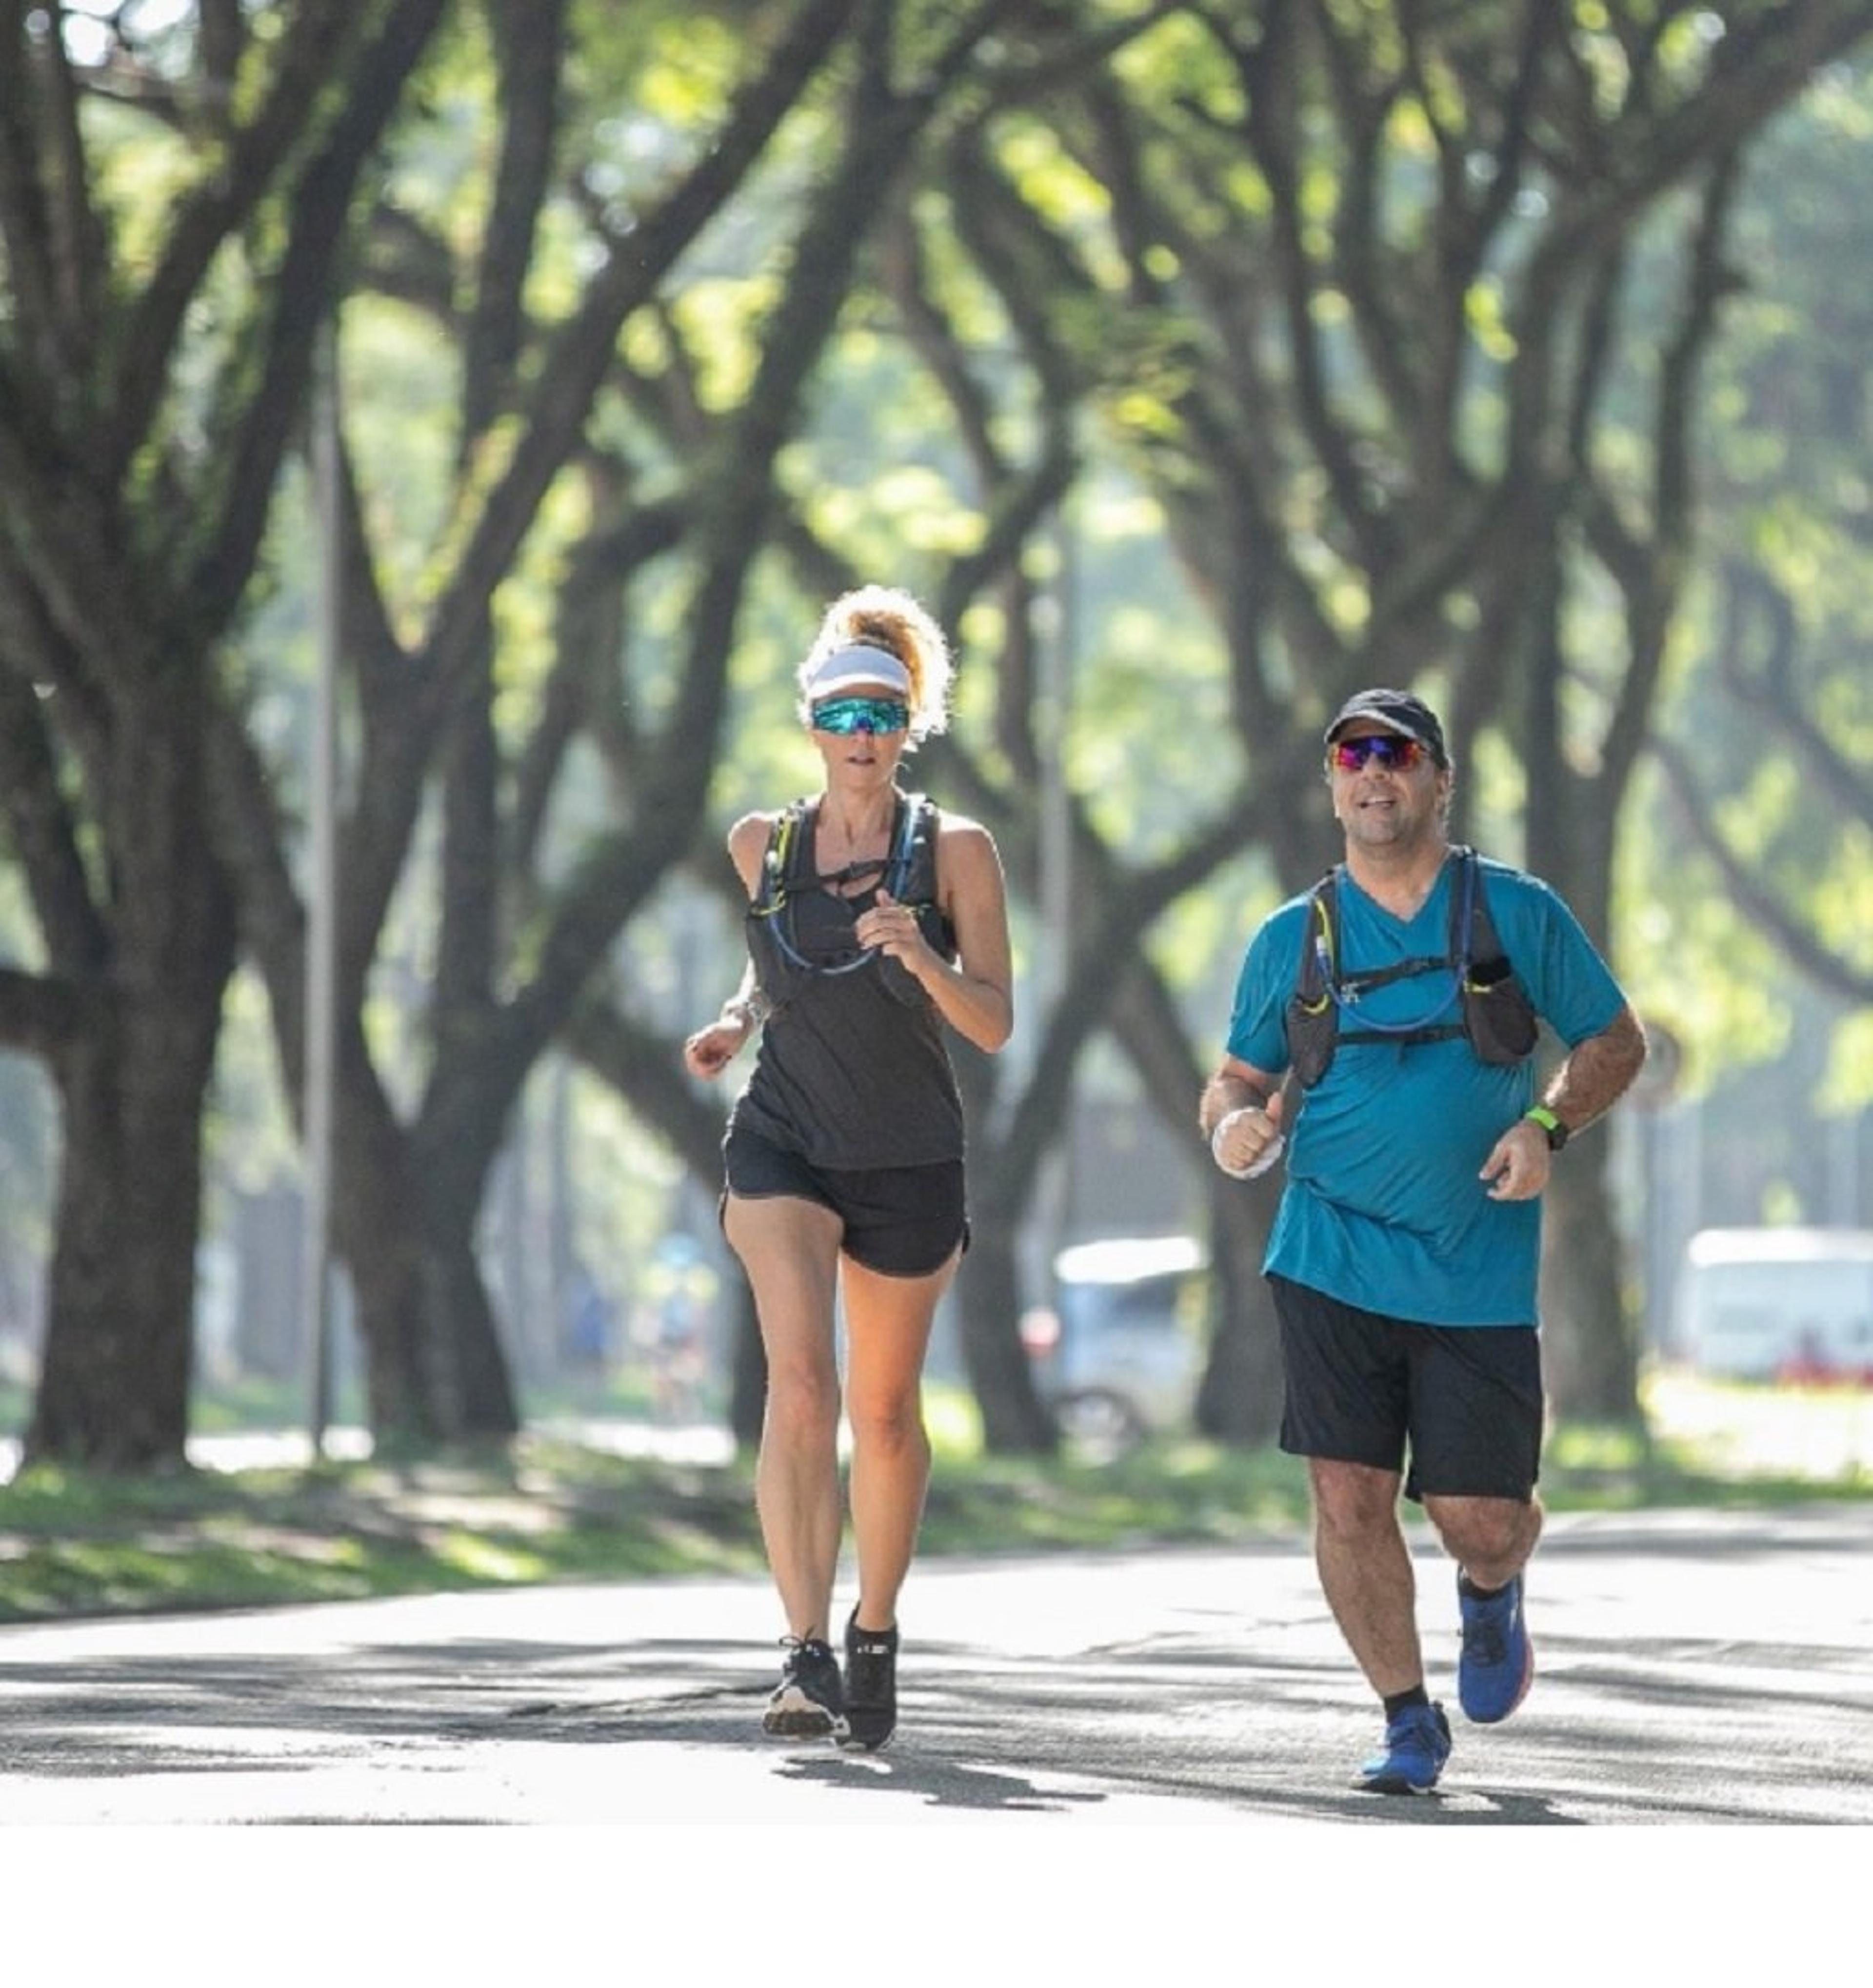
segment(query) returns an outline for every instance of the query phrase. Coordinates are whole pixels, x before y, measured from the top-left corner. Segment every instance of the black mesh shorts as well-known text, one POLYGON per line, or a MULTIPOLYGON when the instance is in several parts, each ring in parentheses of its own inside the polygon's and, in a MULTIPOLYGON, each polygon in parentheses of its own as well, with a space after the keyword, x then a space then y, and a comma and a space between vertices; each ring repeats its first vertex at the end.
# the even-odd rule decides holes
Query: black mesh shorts
POLYGON ((927 1276, 942 1268, 969 1240, 963 1162, 958 1161, 894 1168, 831 1169, 816 1167, 801 1156, 749 1131, 732 1128, 724 1143, 725 1194, 751 1199, 790 1195, 830 1209, 843 1222, 842 1250, 867 1269, 886 1275, 911 1277, 927 1276))
POLYGON ((1545 1412, 1538 1331, 1530 1326, 1442 1327, 1395 1319, 1358 1309, 1279 1276, 1269 1278, 1279 1320, 1286 1381, 1280 1446, 1290 1454, 1357 1463, 1405 1475, 1406 1496, 1475 1496, 1530 1500, 1537 1483, 1545 1412))

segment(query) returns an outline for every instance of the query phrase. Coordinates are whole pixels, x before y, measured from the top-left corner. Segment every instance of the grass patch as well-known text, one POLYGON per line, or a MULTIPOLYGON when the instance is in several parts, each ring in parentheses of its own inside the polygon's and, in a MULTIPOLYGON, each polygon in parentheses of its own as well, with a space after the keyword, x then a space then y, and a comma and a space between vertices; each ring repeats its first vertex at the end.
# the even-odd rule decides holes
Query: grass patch
POLYGON ((1305 1523, 1308 1505, 1304 1465, 1270 1448, 1242 1451, 1189 1439, 1148 1442, 1107 1463, 963 1457, 940 1462, 933 1477, 921 1540, 925 1552, 967 1554, 1053 1550, 1121 1550, 1158 1543, 1227 1543, 1293 1530, 1305 1523))
MULTIPOLYGON (((101 1479, 39 1469, 0 1489, 0 1622, 165 1610, 249 1607, 543 1583, 760 1571, 764 1567, 748 1459, 710 1466, 621 1457, 532 1433, 501 1457, 407 1466, 326 1462, 307 1470, 192 1471, 147 1479, 101 1479)), ((1226 1545, 1299 1530, 1307 1523, 1305 1468, 1270 1448, 1242 1451, 1191 1439, 1154 1441, 1107 1463, 987 1458, 967 1398, 933 1390, 929 1418, 938 1456, 921 1544, 928 1555, 1134 1549, 1159 1543, 1226 1545)), ((1783 1506, 1811 1500, 1873 1498, 1873 1391, 1716 1388, 1668 1378, 1648 1382, 1646 1428, 1562 1425, 1552 1433, 1543 1462, 1543 1499, 1553 1511, 1783 1506)))
POLYGON ((0 1622, 144 1610, 259 1606, 528 1584, 758 1569, 762 1564, 749 1472, 742 1465, 713 1469, 623 1459, 526 1439, 508 1462, 391 1469, 370 1464, 325 1464, 306 1471, 191 1471, 151 1479, 103 1479, 45 1469, 24 1473, 0 1492, 0 1622))

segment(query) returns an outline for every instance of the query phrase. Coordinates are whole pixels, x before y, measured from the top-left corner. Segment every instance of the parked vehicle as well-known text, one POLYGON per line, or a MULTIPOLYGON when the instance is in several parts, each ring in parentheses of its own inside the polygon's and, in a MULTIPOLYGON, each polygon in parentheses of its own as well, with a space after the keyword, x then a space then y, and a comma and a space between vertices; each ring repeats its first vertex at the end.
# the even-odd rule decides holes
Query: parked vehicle
POLYGON ((1087 1452, 1114 1455, 1148 1433, 1189 1428, 1202 1368, 1206 1266, 1202 1249, 1192 1238, 1110 1238, 1063 1249, 1054 1262, 1053 1307, 1028 1314, 1022 1331, 1040 1388, 1069 1439, 1087 1452))
POLYGON ((1701 1373, 1750 1380, 1850 1379, 1873 1382, 1873 1231, 1787 1227, 1704 1230, 1690 1239, 1678 1280, 1668 1354, 1673 1361, 1701 1373))

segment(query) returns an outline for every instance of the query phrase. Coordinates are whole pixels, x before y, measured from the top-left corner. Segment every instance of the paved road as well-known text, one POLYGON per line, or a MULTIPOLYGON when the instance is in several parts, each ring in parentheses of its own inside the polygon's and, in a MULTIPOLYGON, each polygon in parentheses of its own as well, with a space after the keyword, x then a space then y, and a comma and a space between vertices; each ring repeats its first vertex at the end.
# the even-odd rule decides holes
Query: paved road
MULTIPOLYGON (((898 1742, 876 1757, 762 1739, 758 1714, 771 1677, 773 1607, 760 1581, 680 1581, 0 1630, 0 1821, 102 1824, 296 1823, 1016 1824, 1082 1831, 1100 1824, 1319 1821, 1392 1827, 1530 1824, 1873 1822, 1873 1508, 1840 1506, 1778 1514, 1570 1516, 1553 1520, 1530 1584, 1540 1677, 1524 1710, 1499 1729, 1464 1726, 1442 1790, 1422 1801, 1377 1799, 1346 1785, 1378 1726, 1319 1598, 1305 1548, 1287 1538, 1247 1550, 923 1564, 906 1596, 904 1719, 898 1742)), ((1455 1700, 1449 1570, 1426 1543, 1418 1563, 1434 1689, 1455 1700)))

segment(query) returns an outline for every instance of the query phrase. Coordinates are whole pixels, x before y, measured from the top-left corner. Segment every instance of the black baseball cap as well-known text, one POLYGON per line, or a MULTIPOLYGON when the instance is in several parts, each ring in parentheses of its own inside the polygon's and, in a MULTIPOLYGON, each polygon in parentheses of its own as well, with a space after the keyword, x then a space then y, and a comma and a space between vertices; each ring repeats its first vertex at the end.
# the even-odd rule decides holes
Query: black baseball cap
POLYGON ((1349 698, 1330 723, 1324 738, 1330 746, 1343 729, 1356 720, 1365 720, 1398 735, 1411 738, 1427 748, 1437 766, 1448 769, 1449 762, 1441 722, 1430 708, 1415 695, 1393 688, 1380 687, 1362 690, 1349 698))

